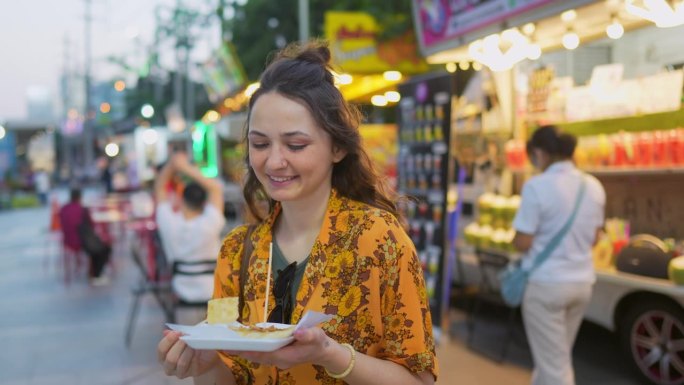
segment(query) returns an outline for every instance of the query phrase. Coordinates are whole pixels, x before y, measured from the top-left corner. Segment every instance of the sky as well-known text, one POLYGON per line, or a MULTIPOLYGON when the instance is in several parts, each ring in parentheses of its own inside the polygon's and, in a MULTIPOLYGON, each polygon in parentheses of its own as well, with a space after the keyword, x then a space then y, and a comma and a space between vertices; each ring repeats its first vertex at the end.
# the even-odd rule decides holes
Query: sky
MULTIPOLYGON (((58 115, 59 79, 68 57, 68 67, 83 73, 85 52, 85 24, 84 20, 86 0, 0 0, 0 121, 27 118, 27 92, 41 93, 47 90, 52 97, 54 112, 58 115), (69 45, 65 47, 65 39, 69 40, 69 45)), ((106 81, 118 78, 134 78, 119 66, 109 63, 106 59, 109 55, 122 56, 133 64, 143 62, 145 49, 152 43, 155 26, 154 10, 158 4, 167 12, 176 4, 177 0, 91 0, 92 17, 91 38, 92 56, 91 73, 94 80, 106 81), (137 38, 131 38, 137 33, 137 38)), ((198 62, 207 59, 211 49, 219 45, 220 37, 217 27, 202 32, 197 47, 193 52, 193 61, 198 62)), ((162 52, 162 66, 173 67, 173 50, 169 41, 162 52)), ((218 0, 184 0, 184 4, 206 9, 218 0)))

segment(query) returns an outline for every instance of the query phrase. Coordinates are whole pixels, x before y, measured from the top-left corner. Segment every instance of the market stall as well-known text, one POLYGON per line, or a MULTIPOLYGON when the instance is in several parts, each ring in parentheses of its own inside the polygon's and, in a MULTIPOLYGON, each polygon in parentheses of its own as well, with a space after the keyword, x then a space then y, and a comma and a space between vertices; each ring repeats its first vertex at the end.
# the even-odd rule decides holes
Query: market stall
POLYGON ((662 2, 656 10, 653 2, 629 1, 485 1, 460 10, 457 3, 414 1, 414 11, 421 47, 430 64, 442 63, 453 78, 468 76, 465 92, 450 100, 449 162, 465 167, 467 177, 460 181, 454 172, 447 174, 444 194, 455 196, 462 207, 453 238, 444 244, 454 246, 461 271, 441 273, 457 285, 477 284, 480 280, 476 250, 491 249, 515 259, 510 247, 510 221, 515 212, 520 189, 532 172, 525 155, 525 141, 539 124, 555 124, 580 138, 574 162, 581 168, 599 178, 607 192, 606 232, 594 252, 598 279, 586 318, 618 333, 628 359, 645 379, 656 384, 684 383, 684 367, 676 364, 684 352, 675 342, 684 331, 684 287, 679 279, 681 268, 674 257, 684 252, 684 236, 680 223, 684 222, 684 208, 679 197, 684 186, 684 149, 682 100, 684 52, 682 39, 684 16, 680 2, 662 2), (648 342, 656 338, 652 324, 665 344, 648 342))

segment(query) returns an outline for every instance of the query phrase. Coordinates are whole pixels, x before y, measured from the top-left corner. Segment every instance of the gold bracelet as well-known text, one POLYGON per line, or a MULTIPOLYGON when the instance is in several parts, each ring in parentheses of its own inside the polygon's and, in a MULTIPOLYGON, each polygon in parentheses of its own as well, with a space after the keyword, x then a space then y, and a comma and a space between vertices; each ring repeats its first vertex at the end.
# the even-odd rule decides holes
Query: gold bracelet
POLYGON ((347 343, 340 344, 345 347, 349 350, 351 354, 351 358, 350 362, 348 366, 342 373, 337 374, 331 373, 326 367, 325 370, 326 374, 333 378, 338 379, 342 379, 348 376, 354 367, 355 363, 356 353, 354 347, 347 343))

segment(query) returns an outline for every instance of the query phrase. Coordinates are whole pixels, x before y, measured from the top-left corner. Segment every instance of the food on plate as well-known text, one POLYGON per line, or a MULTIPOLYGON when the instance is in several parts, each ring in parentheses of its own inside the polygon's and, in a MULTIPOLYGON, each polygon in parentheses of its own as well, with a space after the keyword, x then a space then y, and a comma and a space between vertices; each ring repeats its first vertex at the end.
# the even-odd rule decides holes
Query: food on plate
POLYGON ((232 325, 228 327, 242 336, 247 338, 268 339, 276 339, 289 337, 293 334, 295 325, 291 325, 282 327, 278 327, 273 325, 263 326, 253 325, 232 325))
POLYGON ((229 324, 237 321, 238 315, 238 297, 228 297, 224 298, 219 298, 210 300, 208 301, 207 324, 229 324))

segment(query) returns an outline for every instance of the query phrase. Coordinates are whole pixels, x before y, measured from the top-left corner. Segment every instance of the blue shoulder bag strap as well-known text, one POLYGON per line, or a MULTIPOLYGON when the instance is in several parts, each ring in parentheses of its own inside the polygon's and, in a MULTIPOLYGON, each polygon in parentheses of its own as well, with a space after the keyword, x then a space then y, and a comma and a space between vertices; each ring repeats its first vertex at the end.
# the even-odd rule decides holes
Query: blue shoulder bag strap
POLYGON ((554 237, 550 241, 546 246, 541 253, 537 255, 533 262, 533 264, 528 271, 530 273, 544 262, 558 246, 571 227, 575 219, 581 202, 584 196, 586 188, 586 178, 582 173, 579 191, 575 201, 573 212, 564 225, 554 237))

